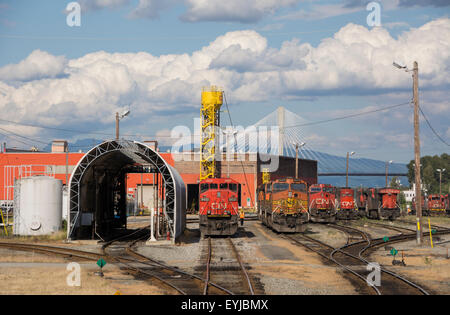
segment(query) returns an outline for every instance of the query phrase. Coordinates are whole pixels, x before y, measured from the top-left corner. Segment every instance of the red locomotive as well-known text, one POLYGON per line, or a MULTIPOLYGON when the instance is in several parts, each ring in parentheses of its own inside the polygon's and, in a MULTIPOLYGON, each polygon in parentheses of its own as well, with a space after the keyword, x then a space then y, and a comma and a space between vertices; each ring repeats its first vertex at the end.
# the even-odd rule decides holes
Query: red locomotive
POLYGON ((337 198, 337 219, 356 219, 358 215, 355 199, 354 194, 355 196, 355 192, 352 188, 346 187, 342 188, 338 188, 336 196, 337 198))
POLYGON ((238 183, 232 179, 226 178, 211 178, 200 181, 199 204, 199 223, 201 235, 232 235, 237 231, 238 225, 238 183))
POLYGON ((310 186, 309 191, 309 204, 308 206, 309 210, 310 218, 312 222, 335 222, 336 218, 336 199, 335 189, 333 186, 326 184, 315 184, 310 186))
POLYGON ((430 215, 438 215, 445 214, 446 210, 446 200, 445 196, 437 194, 432 194, 427 196, 427 214, 430 215))
POLYGON ((258 191, 258 209, 259 217, 263 224, 278 232, 301 232, 305 231, 305 224, 309 219, 307 203, 308 202, 307 187, 307 183, 301 180, 290 178, 275 180, 259 186, 258 191))
POLYGON ((394 219, 400 216, 400 207, 397 200, 400 190, 391 188, 372 189, 367 195, 366 210, 366 215, 368 218, 383 219, 394 219))

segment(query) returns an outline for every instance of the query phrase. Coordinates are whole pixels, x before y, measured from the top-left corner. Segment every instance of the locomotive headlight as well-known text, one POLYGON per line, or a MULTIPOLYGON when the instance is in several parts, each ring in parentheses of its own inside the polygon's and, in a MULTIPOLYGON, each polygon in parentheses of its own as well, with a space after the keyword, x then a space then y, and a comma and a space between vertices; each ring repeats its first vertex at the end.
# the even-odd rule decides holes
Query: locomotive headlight
POLYGON ((211 213, 210 209, 209 211, 208 209, 207 214, 210 215, 211 213))
POLYGON ((231 197, 229 197, 229 201, 232 202, 238 201, 237 200, 237 198, 233 196, 231 197))
POLYGON ((209 198, 205 197, 203 197, 199 200, 203 202, 208 202, 209 200, 209 198))

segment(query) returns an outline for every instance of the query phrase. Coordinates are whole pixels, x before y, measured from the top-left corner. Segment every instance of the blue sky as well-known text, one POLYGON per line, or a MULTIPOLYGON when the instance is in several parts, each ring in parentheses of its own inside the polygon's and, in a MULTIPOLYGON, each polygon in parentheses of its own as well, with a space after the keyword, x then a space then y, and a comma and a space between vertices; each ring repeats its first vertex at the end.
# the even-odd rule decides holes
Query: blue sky
MULTIPOLYGON (((234 124, 249 126, 273 111, 281 105, 309 121, 317 121, 407 102, 411 99, 411 77, 390 66, 395 59, 410 66, 417 59, 421 70, 421 106, 435 130, 450 144, 449 72, 450 22, 448 18, 450 1, 403 0, 381 1, 381 27, 369 27, 366 22, 368 1, 357 0, 337 1, 308 1, 290 0, 257 2, 237 0, 204 2, 196 0, 103 0, 79 1, 82 8, 80 27, 67 27, 65 7, 70 1, 53 0, 31 1, 0 1, 0 104, 3 119, 45 126, 113 134, 115 111, 131 107, 132 114, 121 122, 121 132, 143 138, 168 135, 174 126, 183 125, 193 128, 193 118, 199 115, 200 89, 203 84, 218 84, 225 88, 234 124)), ((361 157, 407 162, 413 158, 411 107, 404 106, 394 110, 309 127, 306 142, 311 149, 339 155, 355 150, 361 157)), ((53 138, 84 139, 94 135, 27 127, 0 121, 4 140, 18 147, 29 147, 30 140, 16 135, 38 140, 38 147, 53 138)), ((439 154, 450 151, 422 122, 422 155, 439 154)))

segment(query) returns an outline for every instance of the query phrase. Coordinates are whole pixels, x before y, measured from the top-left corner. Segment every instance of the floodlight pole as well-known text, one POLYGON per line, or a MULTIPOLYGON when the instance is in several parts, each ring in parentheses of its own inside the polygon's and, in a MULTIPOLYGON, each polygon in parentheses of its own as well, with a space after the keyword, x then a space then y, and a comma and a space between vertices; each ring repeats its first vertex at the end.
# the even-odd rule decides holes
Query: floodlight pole
POLYGON ((119 138, 119 123, 120 117, 119 119, 119 114, 120 113, 116 112, 116 139, 118 142, 119 138))

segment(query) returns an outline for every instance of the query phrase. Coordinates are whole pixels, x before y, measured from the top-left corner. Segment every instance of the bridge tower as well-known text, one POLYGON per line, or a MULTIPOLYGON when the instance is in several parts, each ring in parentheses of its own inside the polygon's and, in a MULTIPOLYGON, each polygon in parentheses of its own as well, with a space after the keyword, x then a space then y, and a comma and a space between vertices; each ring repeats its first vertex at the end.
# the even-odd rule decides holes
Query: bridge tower
POLYGON ((200 113, 201 115, 201 147, 200 180, 218 177, 216 163, 218 153, 216 149, 219 146, 215 139, 219 136, 220 128, 220 109, 223 103, 223 91, 219 88, 215 86, 205 87, 202 90, 202 104, 200 113))

